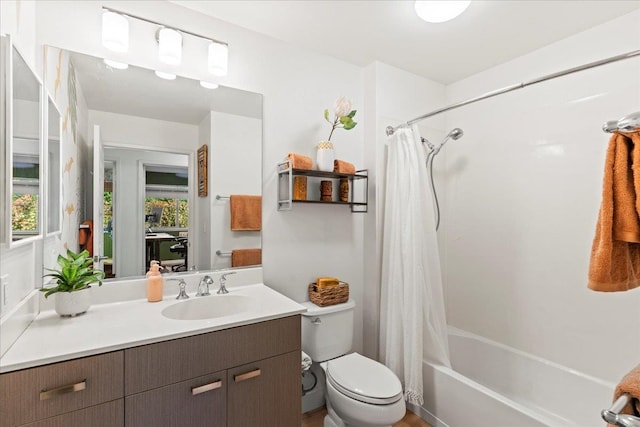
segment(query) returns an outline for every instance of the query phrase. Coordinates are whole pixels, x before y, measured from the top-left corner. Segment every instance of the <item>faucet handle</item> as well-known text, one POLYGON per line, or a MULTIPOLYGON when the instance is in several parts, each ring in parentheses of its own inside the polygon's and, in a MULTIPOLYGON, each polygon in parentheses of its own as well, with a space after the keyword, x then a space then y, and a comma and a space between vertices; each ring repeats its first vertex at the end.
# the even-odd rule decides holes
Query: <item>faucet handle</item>
POLYGON ((225 283, 226 285, 226 279, 228 275, 234 274, 237 272, 229 272, 221 275, 219 280, 220 284, 220 287, 216 294, 226 294, 230 292, 226 289, 225 283))
POLYGON ((175 298, 179 300, 182 299, 188 299, 189 297, 186 292, 186 287, 187 285, 183 278, 171 278, 170 281, 178 281, 179 291, 179 295, 175 298))
POLYGON ((198 285, 196 296, 209 296, 210 294, 209 289, 209 285, 213 284, 213 281, 211 277, 207 275, 205 275, 200 281, 198 285))

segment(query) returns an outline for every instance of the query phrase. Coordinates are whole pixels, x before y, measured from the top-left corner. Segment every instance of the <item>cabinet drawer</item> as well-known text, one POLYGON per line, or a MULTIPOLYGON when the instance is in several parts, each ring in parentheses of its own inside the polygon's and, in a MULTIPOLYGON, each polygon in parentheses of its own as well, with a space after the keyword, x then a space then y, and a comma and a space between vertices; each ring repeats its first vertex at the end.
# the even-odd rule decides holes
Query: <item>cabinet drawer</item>
POLYGON ((125 394, 128 395, 175 383, 257 360, 301 349, 300 315, 288 317, 230 329, 143 346, 125 350, 125 394))
POLYGON ((228 395, 227 410, 229 427, 266 426, 301 426, 300 351, 294 351, 289 353, 251 363, 228 370, 228 395))
POLYGON ((42 420, 22 426, 23 427, 118 427, 124 427, 124 399, 120 399, 114 401, 94 406, 84 409, 42 420))
POLYGON ((226 426, 226 396, 227 390, 226 371, 220 372, 126 397, 125 402, 125 417, 127 426, 144 427, 221 427, 226 426))
POLYGON ((0 375, 0 427, 6 427, 24 424, 113 400, 123 397, 123 351, 110 353, 12 372, 0 375))

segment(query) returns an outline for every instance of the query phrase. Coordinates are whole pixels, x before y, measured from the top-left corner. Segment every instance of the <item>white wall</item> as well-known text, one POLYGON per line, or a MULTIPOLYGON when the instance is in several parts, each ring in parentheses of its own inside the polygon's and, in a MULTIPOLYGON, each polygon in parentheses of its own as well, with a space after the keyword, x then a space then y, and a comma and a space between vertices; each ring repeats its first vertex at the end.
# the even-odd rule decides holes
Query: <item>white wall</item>
MULTIPOLYGON (((455 110, 446 116, 448 127, 462 127, 465 137, 446 146, 446 207, 443 222, 446 239, 442 248, 445 262, 447 316, 450 324, 612 382, 617 382, 623 374, 637 364, 640 351, 640 290, 613 294, 596 293, 587 289, 588 262, 601 196, 604 157, 609 136, 600 130, 602 123, 638 110, 640 103, 640 60, 632 59, 557 79, 455 110)), ((448 103, 457 102, 491 90, 560 70, 640 48, 640 12, 634 12, 447 87, 448 103)))
POLYGON ((262 120, 217 112, 211 112, 211 122, 210 164, 211 174, 210 186, 211 214, 211 245, 212 267, 217 268, 231 267, 231 257, 216 255, 216 251, 229 252, 234 249, 253 248, 261 248, 261 231, 231 231, 229 199, 216 200, 215 195, 227 196, 234 194, 262 195, 262 120))
MULTIPOLYGON (((49 1, 37 3, 37 42, 92 55, 121 59, 100 46, 100 13, 102 4, 228 42, 230 47, 229 76, 217 80, 222 84, 264 94, 263 185, 263 231, 262 236, 264 279, 267 284, 298 301, 307 300, 307 285, 318 276, 337 276, 351 284, 352 295, 358 302, 362 301, 363 282, 362 261, 362 228, 364 215, 353 214, 344 206, 297 206, 290 212, 276 211, 277 188, 275 167, 290 151, 314 156, 314 145, 327 136, 329 129, 322 116, 324 108, 331 108, 335 99, 342 94, 352 98, 355 110, 363 107, 362 69, 328 57, 300 49, 238 27, 165 2, 132 1, 122 2, 105 1, 101 2, 49 1)), ((363 167, 363 124, 350 131, 337 133, 332 138, 339 157, 363 167)), ((131 64, 149 68, 158 66, 152 41, 150 46, 132 28, 132 42, 126 60, 131 64)), ((175 71, 188 77, 212 79, 206 71, 206 52, 187 52, 185 47, 182 65, 175 71)), ((355 350, 361 349, 362 331, 362 306, 358 305, 355 337, 355 350)))

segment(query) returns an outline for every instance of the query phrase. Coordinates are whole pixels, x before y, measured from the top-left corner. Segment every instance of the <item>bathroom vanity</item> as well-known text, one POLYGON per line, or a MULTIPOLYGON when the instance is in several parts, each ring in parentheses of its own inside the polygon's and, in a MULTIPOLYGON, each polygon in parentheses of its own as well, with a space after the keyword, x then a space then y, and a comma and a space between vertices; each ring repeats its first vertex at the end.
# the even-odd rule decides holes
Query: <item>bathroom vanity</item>
MULTIPOLYGON (((98 427, 127 426, 296 426, 301 424, 300 367, 300 313, 304 308, 265 286, 260 284, 234 288, 230 295, 243 295, 255 302, 240 313, 212 319, 188 320, 169 320, 160 314, 166 307, 182 303, 173 299, 151 304, 143 300, 95 306, 84 316, 73 319, 60 319, 45 311, 4 356, 0 381, 0 426, 61 427, 87 426, 98 427), (124 320, 117 317, 131 311, 133 304, 143 311, 124 320), (22 361, 18 352, 35 355, 22 361), (119 319, 104 324, 104 315, 119 319), (41 350, 28 352, 23 350, 39 346, 41 350), (91 353, 83 357, 75 357, 84 353, 91 353), (66 354, 59 344, 67 348, 66 354)), ((212 295, 189 300, 219 299, 227 296, 212 295)))

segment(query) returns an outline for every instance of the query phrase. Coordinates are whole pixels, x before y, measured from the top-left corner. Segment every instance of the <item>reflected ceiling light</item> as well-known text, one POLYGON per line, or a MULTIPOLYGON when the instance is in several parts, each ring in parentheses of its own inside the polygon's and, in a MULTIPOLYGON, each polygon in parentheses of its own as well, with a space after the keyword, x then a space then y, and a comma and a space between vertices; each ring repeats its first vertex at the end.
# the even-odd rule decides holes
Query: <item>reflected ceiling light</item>
POLYGON ((104 47, 113 51, 122 52, 126 52, 128 49, 129 37, 129 23, 127 19, 124 15, 106 10, 102 13, 102 43, 104 47))
POLYGON ((218 84, 210 82, 204 81, 200 81, 200 85, 205 88, 210 89, 216 89, 220 86, 218 84))
POLYGON ((451 20, 463 13, 467 9, 471 2, 469 1, 415 1, 415 10, 419 17, 424 20, 431 23, 439 23, 451 20))
POLYGON ((170 65, 179 65, 181 61, 182 51, 182 35, 176 30, 169 28, 160 28, 157 33, 157 38, 159 46, 158 55, 160 61, 170 65))
POLYGON ((212 41, 209 45, 208 50, 208 66, 209 72, 216 76, 226 76, 228 69, 228 45, 216 41, 212 41))
POLYGON ((108 59, 104 58, 103 61, 106 65, 112 68, 120 70, 123 70, 128 68, 129 64, 108 59))
POLYGON ((163 79, 168 80, 174 80, 176 79, 176 75, 171 73, 168 73, 156 70, 155 73, 157 76, 163 79))

